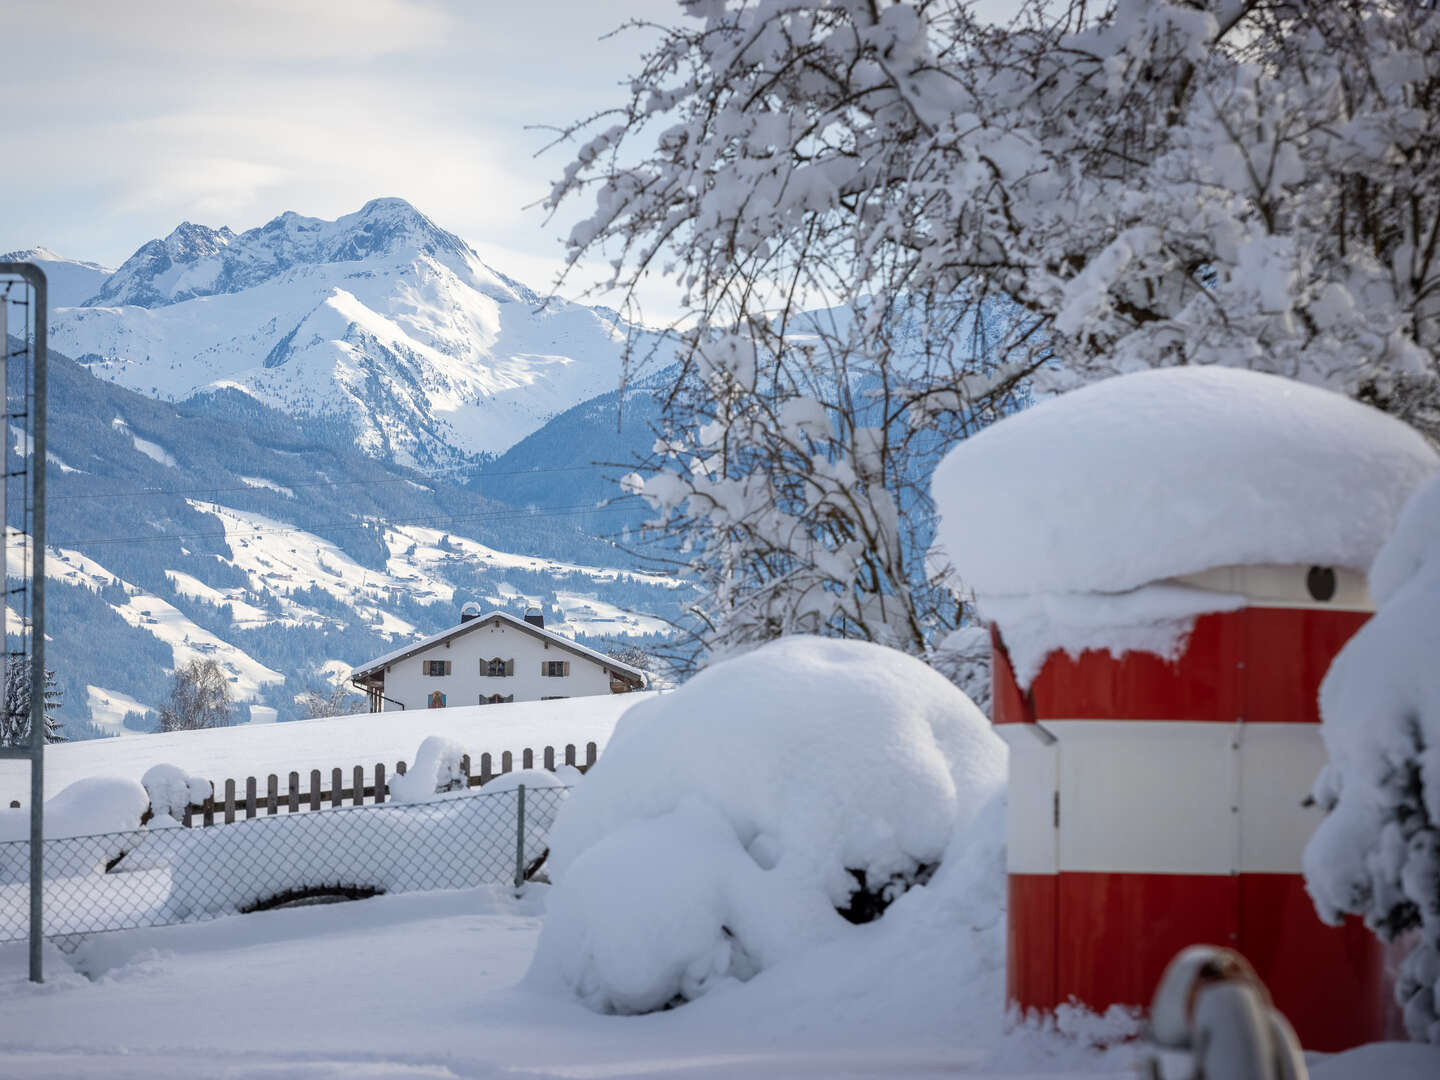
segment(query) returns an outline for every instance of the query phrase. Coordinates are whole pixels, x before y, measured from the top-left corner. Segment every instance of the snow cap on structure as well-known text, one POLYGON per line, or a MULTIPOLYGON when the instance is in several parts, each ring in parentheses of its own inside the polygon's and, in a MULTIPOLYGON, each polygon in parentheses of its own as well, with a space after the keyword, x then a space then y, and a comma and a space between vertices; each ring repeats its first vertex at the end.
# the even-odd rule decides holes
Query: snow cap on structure
POLYGON ((1408 497, 1440 466, 1440 459, 1417 432, 1394 418, 1338 394, 1268 374, 1221 367, 1184 367, 1148 371, 1111 378, 1044 402, 999 422, 952 449, 934 473, 933 492, 940 515, 936 554, 949 562, 960 581, 984 597, 1044 593, 1117 592, 1216 567, 1260 564, 1341 567, 1364 572, 1389 534, 1408 497))

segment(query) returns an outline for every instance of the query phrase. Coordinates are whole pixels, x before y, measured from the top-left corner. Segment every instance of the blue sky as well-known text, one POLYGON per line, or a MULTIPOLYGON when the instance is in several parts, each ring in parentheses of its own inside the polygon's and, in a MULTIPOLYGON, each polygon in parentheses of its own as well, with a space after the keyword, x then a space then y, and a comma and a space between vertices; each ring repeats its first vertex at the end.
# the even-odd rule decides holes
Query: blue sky
POLYGON ((619 84, 654 33, 635 31, 600 40, 630 17, 678 22, 676 0, 164 0, 48 0, 11 6, 0 20, 7 62, 7 176, 0 206, 0 252, 44 245, 67 256, 118 265, 141 244, 186 220, 244 230, 287 210, 333 219, 380 195, 402 196, 475 246, 488 262, 542 289, 559 263, 561 226, 547 226, 536 202, 566 161, 563 150, 533 157, 548 137, 526 125, 561 124, 624 98, 619 84))

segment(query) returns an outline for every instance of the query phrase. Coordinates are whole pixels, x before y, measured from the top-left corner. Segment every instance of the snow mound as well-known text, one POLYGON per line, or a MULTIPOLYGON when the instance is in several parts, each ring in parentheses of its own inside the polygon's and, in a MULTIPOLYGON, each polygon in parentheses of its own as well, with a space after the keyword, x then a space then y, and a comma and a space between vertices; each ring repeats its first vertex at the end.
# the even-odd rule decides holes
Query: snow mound
POLYGON ((1421 490, 1405 509, 1394 534, 1375 560, 1370 582, 1380 610, 1338 653, 1321 687, 1322 733, 1330 760, 1315 784, 1314 796, 1329 811, 1306 848, 1304 864, 1307 886, 1322 918, 1335 922, 1346 912, 1363 915, 1367 924, 1388 940, 1418 927, 1421 940, 1404 963, 1397 991, 1412 1038, 1440 1044, 1440 664, 1440 481, 1438 477, 1421 490))
MULTIPOLYGON (((144 787, 132 780, 110 777, 94 777, 74 782, 45 802, 44 829, 47 840, 133 830, 140 826, 140 819, 150 802, 144 787)), ((28 840, 30 825, 29 807, 0 810, 0 842, 28 840)))
POLYGON ((1364 572, 1391 530, 1407 498, 1438 467, 1440 459, 1419 434, 1399 421, 1341 395, 1267 374, 1219 367, 1181 367, 1117 376, 1042 402, 977 434, 950 451, 934 473, 933 490, 941 515, 935 552, 952 563, 963 582, 982 596, 1121 591, 1214 567, 1263 564, 1336 566, 1364 572))
MULTIPOLYGON (((46 877, 68 877, 98 872, 106 865, 138 844, 142 816, 151 802, 144 788, 136 781, 110 777, 95 777, 74 782, 45 802, 44 831, 46 841, 46 877), (88 843, 50 845, 49 841, 78 837, 90 838, 88 843)), ((0 881, 8 882, 28 879, 30 811, 25 807, 0 809, 0 881)))
POLYGON ((459 789, 465 786, 466 778, 462 770, 462 759, 467 753, 464 747, 456 741, 432 734, 423 740, 415 755, 414 764, 405 774, 393 776, 388 782, 391 799, 396 802, 407 803, 428 801, 437 794, 459 789))
POLYGON ((925 876, 1003 786, 1006 751, 978 709, 943 676, 903 653, 865 643, 792 636, 712 666, 674 692, 634 706, 621 718, 604 756, 566 803, 551 834, 551 870, 555 885, 530 977, 534 984, 577 995, 598 1012, 642 1012, 699 996, 720 982, 748 976, 832 940, 925 876))

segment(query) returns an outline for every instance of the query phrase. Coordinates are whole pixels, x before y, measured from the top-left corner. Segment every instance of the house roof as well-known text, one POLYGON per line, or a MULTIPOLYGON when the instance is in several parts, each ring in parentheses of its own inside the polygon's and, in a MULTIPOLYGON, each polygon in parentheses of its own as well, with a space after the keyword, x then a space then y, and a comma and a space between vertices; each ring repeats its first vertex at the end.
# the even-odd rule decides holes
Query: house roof
POLYGON ((632 666, 582 645, 552 630, 537 626, 507 612, 497 610, 465 621, 455 626, 376 658, 352 669, 350 677, 353 681, 374 673, 395 662, 484 626, 500 621, 540 638, 554 643, 562 648, 600 664, 623 676, 628 675, 639 685, 645 685, 645 673, 632 666))

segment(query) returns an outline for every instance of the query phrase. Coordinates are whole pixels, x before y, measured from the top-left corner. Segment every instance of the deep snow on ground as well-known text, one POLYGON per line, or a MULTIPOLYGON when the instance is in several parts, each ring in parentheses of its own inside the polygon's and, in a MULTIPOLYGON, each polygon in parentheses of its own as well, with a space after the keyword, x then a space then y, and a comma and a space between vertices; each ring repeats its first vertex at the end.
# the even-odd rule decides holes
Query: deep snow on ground
MULTIPOLYGON (((603 748, 620 714, 653 693, 580 697, 550 701, 354 715, 260 726, 249 725, 200 731, 154 734, 132 739, 98 740, 50 746, 45 755, 46 789, 53 793, 86 776, 112 776, 138 780, 155 764, 168 763, 221 784, 227 778, 236 778, 243 794, 243 777, 296 770, 306 777, 311 769, 351 768, 363 764, 368 777, 378 761, 390 768, 399 760, 411 761, 421 738, 436 734, 458 741, 472 756, 477 773, 481 753, 491 753, 498 772, 502 751, 513 751, 518 769, 521 749, 534 748, 538 765, 543 746, 554 745, 560 761, 565 743, 574 743, 583 762, 585 742, 594 741, 603 748)), ((29 806, 28 762, 0 762, 0 801, 18 800, 29 806)))
MULTIPOLYGON (((1134 1048, 1123 1045, 1098 1054, 1082 1040, 1024 1029, 1006 1032, 997 934, 979 934, 937 910, 908 924, 858 926, 849 939, 673 1011, 637 1017, 609 1017, 517 986, 531 955, 542 919, 544 888, 534 886, 520 902, 489 889, 409 895, 235 917, 206 924, 97 936, 73 958, 86 975, 66 969, 52 949, 45 985, 26 983, 23 945, 0 948, 0 1075, 15 1080, 281 1080, 476 1080, 483 1077, 565 1078, 569 1080, 900 1077, 1045 1078, 1080 1075, 1133 1079, 1134 1048)), ((1312 1080, 1429 1080, 1440 1063, 1435 1048, 1386 1044, 1312 1064, 1312 1080)))

